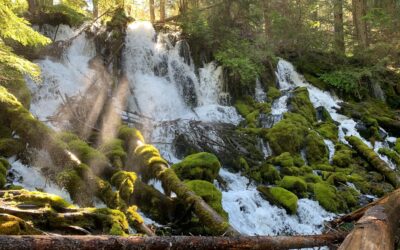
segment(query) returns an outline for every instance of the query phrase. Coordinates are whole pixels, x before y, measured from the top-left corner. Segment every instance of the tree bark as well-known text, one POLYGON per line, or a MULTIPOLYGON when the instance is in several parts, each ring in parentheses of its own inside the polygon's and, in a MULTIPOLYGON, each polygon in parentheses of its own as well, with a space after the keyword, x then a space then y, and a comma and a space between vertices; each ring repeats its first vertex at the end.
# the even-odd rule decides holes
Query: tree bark
POLYGON ((112 249, 124 249, 128 250, 151 249, 189 250, 193 249, 237 249, 260 249, 264 250, 273 249, 293 249, 323 246, 341 242, 346 235, 340 234, 325 234, 327 235, 305 236, 279 236, 275 237, 269 236, 239 237, 232 238, 226 237, 204 237, 186 236, 164 237, 125 237, 103 236, 7 236, 0 236, 0 250, 11 249, 22 249, 39 250, 56 249, 60 250, 81 249, 85 250, 94 249, 101 249, 105 250, 112 249))
POLYGON ((166 4, 165 0, 160 0, 160 22, 165 22, 166 14, 166 4))
POLYGON ((34 16, 36 15, 36 1, 34 0, 28 0, 28 10, 31 15, 34 16))
POLYGON ((384 199, 384 202, 372 207, 367 210, 362 218, 355 224, 355 228, 351 232, 340 247, 339 250, 367 250, 371 249, 388 250, 395 249, 395 238, 398 232, 399 227, 400 215, 399 211, 400 209, 400 193, 398 189, 384 199))
POLYGON ((366 49, 369 45, 367 23, 363 18, 366 14, 367 6, 366 0, 352 0, 352 8, 353 20, 355 28, 357 41, 360 48, 362 49, 366 49))
POLYGON ((267 42, 269 40, 270 34, 270 26, 271 26, 269 14, 270 0, 263 0, 262 3, 263 10, 264 26, 264 30, 267 42))
POLYGON ((150 15, 150 19, 153 24, 155 21, 155 13, 154 0, 149 0, 149 5, 150 15))
POLYGON ((335 41, 335 45, 336 51, 342 54, 346 53, 345 52, 344 30, 343 25, 343 0, 334 0, 334 23, 335 41))

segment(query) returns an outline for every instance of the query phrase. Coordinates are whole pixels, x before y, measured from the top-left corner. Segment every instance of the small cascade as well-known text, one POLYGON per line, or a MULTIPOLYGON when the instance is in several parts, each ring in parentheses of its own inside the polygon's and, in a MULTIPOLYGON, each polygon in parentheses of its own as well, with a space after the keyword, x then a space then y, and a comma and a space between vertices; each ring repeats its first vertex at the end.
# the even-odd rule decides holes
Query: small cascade
MULTIPOLYGON (((310 100, 315 108, 322 106, 328 111, 334 121, 336 121, 339 125, 339 140, 344 143, 348 144, 346 140, 345 141, 345 136, 355 136, 361 139, 365 144, 374 149, 374 151, 378 152, 378 150, 388 144, 387 138, 383 143, 377 142, 374 146, 368 141, 363 138, 359 133, 356 128, 358 123, 353 119, 343 115, 339 114, 337 110, 340 108, 339 104, 344 101, 331 94, 325 91, 321 90, 307 82, 302 75, 298 74, 295 70, 293 65, 287 61, 281 59, 278 64, 278 69, 285 73, 278 74, 280 81, 283 81, 283 86, 289 89, 291 84, 293 89, 293 87, 305 87, 308 89, 310 100)), ((389 166, 394 167, 394 164, 385 156, 378 154, 382 160, 384 160, 389 166)))
POLYGON ((266 101, 266 94, 262 86, 261 87, 261 83, 259 79, 257 79, 256 82, 255 93, 255 97, 254 97, 257 102, 262 103, 266 101))
POLYGON ((300 199, 298 203, 298 210, 297 215, 288 215, 285 210, 272 205, 262 198, 254 185, 250 184, 248 179, 238 174, 234 174, 229 172, 221 168, 220 175, 228 185, 228 190, 223 192, 223 209, 229 213, 229 223, 245 235, 278 235, 313 234, 317 234, 322 232, 324 222, 332 219, 335 215, 325 211, 319 206, 318 202, 307 199, 300 199))
POLYGON ((324 142, 327 147, 329 151, 329 162, 332 163, 332 160, 335 153, 335 147, 334 143, 331 140, 325 139, 324 138, 324 142))

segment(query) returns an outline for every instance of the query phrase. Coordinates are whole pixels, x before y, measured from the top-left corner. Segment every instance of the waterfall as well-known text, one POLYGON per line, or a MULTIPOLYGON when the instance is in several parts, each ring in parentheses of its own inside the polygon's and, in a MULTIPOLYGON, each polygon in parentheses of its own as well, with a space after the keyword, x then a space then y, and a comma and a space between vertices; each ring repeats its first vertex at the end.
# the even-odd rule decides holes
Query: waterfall
MULTIPOLYGON (((191 121, 206 122, 211 122, 209 126, 204 128, 207 138, 223 143, 210 126, 214 124, 226 123, 237 125, 242 119, 237 113, 234 107, 227 105, 226 98, 228 94, 224 92, 223 74, 222 69, 212 62, 204 65, 197 73, 190 61, 179 53, 182 42, 174 44, 168 35, 162 34, 157 35, 150 23, 146 22, 135 22, 128 27, 124 57, 124 69, 130 84, 131 94, 129 98, 129 110, 138 112, 152 119, 146 119, 143 124, 146 140, 157 146, 164 157, 171 162, 178 162, 179 158, 175 153, 172 143, 176 135, 188 131, 191 121), (185 93, 190 93, 190 99, 186 98, 185 93)), ((284 209, 273 206, 261 197, 255 186, 247 185, 250 181, 239 173, 233 174, 222 168, 220 174, 228 184, 227 190, 223 191, 223 207, 229 214, 230 222, 236 229, 245 234, 252 235, 309 234, 321 233, 323 222, 332 218, 333 214, 328 213, 319 206, 317 202, 306 199, 299 200, 299 211, 297 215, 288 215, 284 209)), ((282 116, 287 110, 287 101, 289 93, 285 93, 273 107, 274 115, 282 116)), ((288 78, 282 79, 281 90, 287 90, 294 87, 287 82, 288 78)), ((268 144, 261 146, 266 157, 271 154, 268 144)), ((278 72, 283 75, 282 70, 278 72)))

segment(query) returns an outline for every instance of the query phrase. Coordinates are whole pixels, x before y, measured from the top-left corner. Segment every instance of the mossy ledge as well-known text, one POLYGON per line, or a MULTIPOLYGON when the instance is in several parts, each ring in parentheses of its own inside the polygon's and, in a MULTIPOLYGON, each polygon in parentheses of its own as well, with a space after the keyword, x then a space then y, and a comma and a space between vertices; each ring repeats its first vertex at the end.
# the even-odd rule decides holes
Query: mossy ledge
POLYGON ((218 159, 215 155, 209 153, 203 152, 195 154, 188 156, 178 163, 173 165, 172 168, 181 180, 204 180, 209 182, 213 182, 217 178, 221 165, 218 159))
POLYGON ((267 201, 271 202, 274 205, 276 205, 285 209, 288 213, 292 214, 296 214, 298 205, 297 206, 298 200, 297 196, 293 193, 285 189, 280 187, 276 187, 258 186, 257 189, 267 201))

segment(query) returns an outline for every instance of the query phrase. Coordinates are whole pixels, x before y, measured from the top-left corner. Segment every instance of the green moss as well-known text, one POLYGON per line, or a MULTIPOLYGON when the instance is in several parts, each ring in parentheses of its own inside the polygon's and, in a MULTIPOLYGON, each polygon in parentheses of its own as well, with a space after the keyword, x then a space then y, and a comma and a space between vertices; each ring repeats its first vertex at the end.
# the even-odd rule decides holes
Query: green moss
POLYGON ((291 111, 295 113, 299 114, 306 118, 308 121, 312 123, 316 121, 316 111, 314 107, 309 98, 309 94, 307 88, 305 87, 300 87, 302 88, 298 88, 293 91, 293 95, 289 100, 289 104, 288 102, 291 111))
POLYGON ((337 141, 338 139, 338 128, 334 123, 330 122, 325 122, 317 124, 316 129, 320 135, 327 139, 334 141, 337 141))
POLYGON ((248 163, 244 157, 240 157, 239 160, 239 166, 241 171, 248 172, 250 169, 250 165, 249 167, 248 163))
POLYGON ((119 171, 113 175, 111 179, 111 183, 117 188, 122 199, 126 200, 127 201, 129 200, 134 191, 134 185, 136 181, 137 177, 135 173, 133 172, 119 171))
POLYGON ((135 149, 137 145, 138 140, 139 141, 143 143, 145 142, 143 135, 140 132, 140 131, 134 128, 131 128, 125 125, 121 125, 118 131, 118 138, 124 141, 125 149, 126 152, 129 152, 135 149))
POLYGON ((384 176, 387 180, 390 183, 395 187, 399 187, 400 185, 400 176, 387 165, 387 163, 382 160, 373 149, 369 148, 362 140, 357 137, 353 136, 349 136, 351 137, 345 137, 348 142, 352 145, 359 154, 373 166, 375 170, 384 176))
POLYGON ((333 164, 341 168, 346 168, 350 166, 354 161, 353 156, 353 151, 349 147, 342 144, 339 144, 335 146, 335 153, 332 159, 333 164))
POLYGON ((268 87, 267 96, 269 102, 271 102, 280 97, 281 93, 280 93, 279 89, 278 89, 275 87, 268 87))
POLYGON ((296 214, 297 210, 297 204, 298 200, 297 196, 293 193, 283 188, 279 187, 274 187, 258 186, 257 189, 262 195, 265 199, 273 204, 284 208, 288 213, 292 214, 296 214))
POLYGON ((123 236, 127 235, 129 226, 127 219, 125 215, 125 214, 118 210, 115 210, 107 208, 98 208, 100 209, 95 209, 93 210, 93 214, 96 218, 96 220, 101 222, 102 223, 103 233, 111 235, 123 236))
POLYGON ((269 164, 263 164, 260 168, 259 172, 260 172, 261 179, 263 183, 268 183, 272 184, 276 182, 277 181, 281 180, 281 178, 278 170, 273 166, 269 164))
POLYGON ((0 140, 0 155, 2 155, 6 157, 10 157, 18 154, 24 151, 26 147, 26 144, 22 141, 19 139, 7 138, 3 138, 1 139, 0 140))
POLYGON ((316 170, 329 171, 334 171, 334 167, 330 165, 326 164, 318 164, 316 165, 312 165, 312 169, 316 170))
POLYGON ((337 192, 336 189, 328 184, 324 183, 316 183, 314 186, 314 194, 316 199, 322 207, 326 209, 328 211, 336 213, 344 210, 345 209, 345 205, 343 201, 337 192))
POLYGON ((311 131, 306 138, 305 144, 306 155, 307 159, 310 164, 315 164, 324 163, 328 161, 328 155, 329 153, 327 147, 324 142, 322 138, 315 132, 311 131))
MULTIPOLYGON (((178 163, 173 165, 172 168, 181 180, 205 180, 211 182, 217 178, 221 165, 218 159, 215 155, 208 153, 202 152, 185 157, 182 161, 178 163)), ((244 158, 240 158, 241 162, 240 163, 244 164, 244 168, 249 168, 247 163, 244 158)))
POLYGON ((294 161, 290 153, 288 152, 284 152, 286 153, 283 153, 278 156, 273 158, 272 163, 279 166, 284 167, 290 167, 294 166, 294 161))
POLYGON ((40 231, 35 229, 27 222, 18 217, 11 215, 2 213, 1 215, 0 213, 0 235, 38 235, 42 234, 40 231))
POLYGON ((124 164, 126 160, 127 155, 124 149, 124 142, 120 139, 112 139, 105 143, 101 146, 100 150, 110 161, 113 165, 115 167, 119 169, 122 169, 124 164))
POLYGON ((286 113, 284 119, 276 124, 272 128, 268 130, 267 137, 272 150, 273 150, 274 154, 279 155, 285 152, 288 152, 293 155, 298 154, 302 148, 305 142, 305 138, 308 133, 308 124, 307 120, 300 115, 291 113, 286 113))
POLYGON ((284 178, 280 181, 277 182, 277 185, 293 192, 297 195, 301 197, 306 197, 307 195, 306 193, 307 189, 307 185, 305 181, 300 177, 294 176, 284 176, 284 178))
POLYGON ((10 168, 10 164, 8 162, 5 158, 0 157, 0 189, 4 187, 6 183, 7 170, 10 168))
POLYGON ((193 180, 189 181, 186 181, 185 184, 188 188, 194 192, 199 196, 212 208, 225 219, 228 220, 228 213, 225 212, 222 206, 222 193, 211 183, 206 181, 200 180, 193 180))
POLYGON ((400 138, 397 138, 394 148, 395 151, 399 154, 400 154, 400 138))
POLYGON ((339 185, 340 183, 345 184, 347 181, 347 176, 345 174, 341 173, 332 173, 327 179, 327 183, 331 184, 332 185, 339 185))
POLYGON ((30 107, 31 98, 31 94, 29 89, 26 84, 26 82, 23 76, 19 73, 17 73, 17 76, 11 81, 0 81, 0 86, 3 86, 18 99, 25 108, 29 109, 30 107))
POLYGON ((70 204, 60 197, 55 195, 45 193, 37 191, 31 191, 21 190, 19 195, 13 196, 8 196, 8 198, 12 200, 21 204, 30 204, 37 205, 41 207, 48 207, 48 206, 57 211, 63 211, 67 208, 74 208, 74 206, 70 204))
POLYGON ((339 191, 340 195, 345 202, 349 210, 351 210, 354 208, 358 207, 359 203, 360 194, 354 189, 350 187, 345 186, 341 186, 341 190, 339 191))

